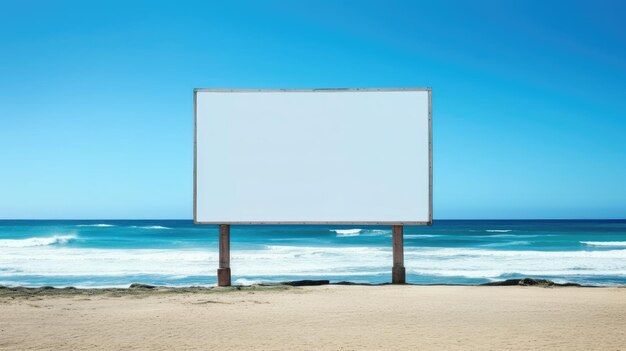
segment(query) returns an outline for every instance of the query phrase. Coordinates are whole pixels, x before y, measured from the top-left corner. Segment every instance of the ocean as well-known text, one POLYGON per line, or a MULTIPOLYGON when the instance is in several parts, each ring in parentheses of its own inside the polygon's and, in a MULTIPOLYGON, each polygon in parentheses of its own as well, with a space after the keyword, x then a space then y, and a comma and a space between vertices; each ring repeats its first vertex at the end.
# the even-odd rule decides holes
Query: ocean
MULTIPOLYGON (((190 220, 107 220, 85 221, 22 221, 2 220, 0 224, 0 285, 8 286, 103 287, 125 287, 134 282, 166 286, 215 285, 218 256, 218 226, 194 225, 190 220)), ((477 284, 513 278, 529 277, 602 286, 626 285, 626 220, 514 220, 436 220, 431 227, 404 227, 406 282, 422 284, 477 284)), ((332 282, 379 283, 390 282, 392 258, 391 247, 391 228, 387 226, 231 226, 231 266, 234 285, 305 279, 328 279, 332 282)))

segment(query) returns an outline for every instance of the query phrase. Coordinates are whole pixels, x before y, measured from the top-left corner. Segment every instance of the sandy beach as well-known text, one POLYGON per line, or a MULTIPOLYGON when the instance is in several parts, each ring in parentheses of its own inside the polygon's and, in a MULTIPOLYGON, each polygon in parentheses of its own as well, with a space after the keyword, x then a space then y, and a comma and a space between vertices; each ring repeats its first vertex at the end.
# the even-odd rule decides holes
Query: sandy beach
POLYGON ((552 349, 565 350, 626 350, 626 288, 535 287, 427 286, 346 286, 327 285, 315 287, 265 287, 214 289, 55 290, 23 293, 0 288, 0 350, 212 350, 329 350, 391 349, 415 350, 505 349, 520 350, 552 349))

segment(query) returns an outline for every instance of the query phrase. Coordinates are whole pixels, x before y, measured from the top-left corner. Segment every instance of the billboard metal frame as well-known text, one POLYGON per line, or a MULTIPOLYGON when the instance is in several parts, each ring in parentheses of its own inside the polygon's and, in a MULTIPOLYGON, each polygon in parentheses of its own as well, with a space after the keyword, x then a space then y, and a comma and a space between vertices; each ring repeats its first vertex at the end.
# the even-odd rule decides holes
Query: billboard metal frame
POLYGON ((432 145, 433 141, 432 130, 432 88, 427 87, 423 88, 331 88, 309 89, 234 89, 212 88, 196 88, 193 90, 194 118, 194 145, 193 192, 193 216, 194 224, 221 225, 432 225, 433 199, 433 168, 432 145), (428 104, 429 164, 429 221, 319 221, 197 221, 197 93, 202 92, 225 93, 248 93, 255 92, 270 93, 274 92, 278 93, 285 92, 295 93, 302 92, 317 92, 321 93, 330 92, 399 92, 403 91, 426 91, 428 94, 428 104))

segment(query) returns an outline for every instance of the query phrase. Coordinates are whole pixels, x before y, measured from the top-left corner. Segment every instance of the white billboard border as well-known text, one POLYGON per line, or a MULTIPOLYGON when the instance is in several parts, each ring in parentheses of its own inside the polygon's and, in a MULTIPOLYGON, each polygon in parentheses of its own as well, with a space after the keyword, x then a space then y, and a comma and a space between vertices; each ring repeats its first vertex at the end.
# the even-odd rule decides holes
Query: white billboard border
POLYGON ((194 123, 194 154, 193 177, 193 218, 194 224, 205 225, 413 225, 428 226, 432 225, 433 209, 433 185, 432 116, 432 87, 416 87, 414 88, 329 88, 307 89, 237 89, 215 88, 194 88, 193 93, 194 123), (429 221, 205 221, 197 221, 197 92, 203 92, 226 93, 241 93, 260 92, 264 93, 279 92, 317 92, 321 93, 328 92, 397 92, 401 91, 428 91, 429 164, 429 221))

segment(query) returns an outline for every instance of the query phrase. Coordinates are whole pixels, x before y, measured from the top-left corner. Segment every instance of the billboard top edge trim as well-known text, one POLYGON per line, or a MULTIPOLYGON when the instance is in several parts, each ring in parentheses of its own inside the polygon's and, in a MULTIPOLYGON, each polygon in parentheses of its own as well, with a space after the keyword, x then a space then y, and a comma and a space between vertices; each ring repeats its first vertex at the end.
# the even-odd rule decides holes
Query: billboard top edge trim
POLYGON ((432 87, 412 87, 410 88, 325 88, 303 89, 237 89, 215 88, 193 88, 194 93, 199 92, 219 92, 224 93, 229 92, 234 93, 269 92, 390 92, 421 91, 432 92, 432 87))

